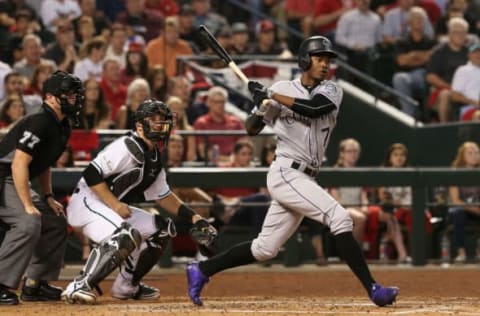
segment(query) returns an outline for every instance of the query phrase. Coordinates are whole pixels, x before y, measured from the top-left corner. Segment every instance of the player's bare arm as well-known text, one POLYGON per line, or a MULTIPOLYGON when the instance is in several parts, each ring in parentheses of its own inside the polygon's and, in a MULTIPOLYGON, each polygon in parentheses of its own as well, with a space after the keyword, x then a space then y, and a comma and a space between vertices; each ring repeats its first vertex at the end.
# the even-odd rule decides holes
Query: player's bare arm
POLYGON ((11 167, 12 167, 12 175, 17 193, 21 201, 24 206, 26 212, 31 215, 38 216, 42 215, 34 205, 32 199, 30 195, 29 178, 29 166, 32 160, 32 156, 24 151, 17 149, 15 152, 11 167))
POLYGON ((55 213, 58 217, 59 216, 64 214, 63 209, 63 205, 54 199, 52 187, 52 177, 51 168, 48 168, 38 176, 38 180, 40 188, 43 193, 45 201, 48 205, 55 213))

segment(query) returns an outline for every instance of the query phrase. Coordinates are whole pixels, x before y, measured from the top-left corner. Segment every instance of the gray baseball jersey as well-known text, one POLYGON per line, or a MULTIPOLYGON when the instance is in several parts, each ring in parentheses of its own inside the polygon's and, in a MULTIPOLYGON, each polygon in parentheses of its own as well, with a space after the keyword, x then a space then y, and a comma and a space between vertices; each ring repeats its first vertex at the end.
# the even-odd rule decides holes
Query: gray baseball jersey
POLYGON ((302 85, 299 79, 290 81, 282 81, 273 85, 271 89, 280 94, 300 99, 311 99, 318 94, 322 94, 335 104, 336 108, 332 111, 315 119, 300 115, 288 108, 273 101, 263 117, 264 122, 273 129, 277 136, 276 158, 270 167, 267 177, 267 185, 272 201, 263 224, 262 230, 258 236, 252 243, 252 253, 255 258, 260 261, 269 259, 277 255, 280 248, 295 231, 305 216, 328 226, 334 235, 353 230, 353 224, 348 212, 316 182, 313 176, 321 164, 332 130, 336 124, 336 120, 343 94, 341 88, 333 81, 324 81, 310 91, 302 85))
POLYGON ((332 101, 336 106, 337 109, 328 114, 315 119, 302 116, 294 112, 290 109, 274 102, 267 112, 264 118, 265 123, 271 127, 277 136, 277 142, 276 155, 279 157, 286 157, 307 163, 309 165, 318 168, 321 164, 332 130, 336 124, 337 116, 343 96, 343 90, 337 86, 335 82, 326 80, 321 84, 317 86, 310 92, 302 85, 299 79, 289 81, 281 81, 270 87, 274 91, 287 96, 304 99, 310 99, 317 94, 322 94, 332 101))

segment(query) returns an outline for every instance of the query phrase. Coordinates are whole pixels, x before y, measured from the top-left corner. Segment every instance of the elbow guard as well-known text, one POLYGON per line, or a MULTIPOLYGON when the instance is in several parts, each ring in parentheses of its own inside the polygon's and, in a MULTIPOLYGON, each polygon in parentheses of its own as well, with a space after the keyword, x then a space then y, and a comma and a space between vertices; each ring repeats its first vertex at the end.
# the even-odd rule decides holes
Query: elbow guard
POLYGON ((329 99, 323 95, 317 93, 313 98, 309 100, 307 99, 303 99, 295 98, 294 103, 291 108, 295 113, 306 116, 310 118, 317 118, 321 116, 329 113, 336 109, 336 105, 329 99))
POLYGON ((255 114, 251 114, 247 119, 245 123, 245 128, 249 136, 254 136, 258 134, 263 128, 266 125, 263 121, 263 116, 259 116, 255 114))
POLYGON ((90 163, 87 168, 83 171, 83 176, 86 182, 89 187, 96 185, 102 182, 104 182, 104 180, 102 176, 94 166, 90 163))

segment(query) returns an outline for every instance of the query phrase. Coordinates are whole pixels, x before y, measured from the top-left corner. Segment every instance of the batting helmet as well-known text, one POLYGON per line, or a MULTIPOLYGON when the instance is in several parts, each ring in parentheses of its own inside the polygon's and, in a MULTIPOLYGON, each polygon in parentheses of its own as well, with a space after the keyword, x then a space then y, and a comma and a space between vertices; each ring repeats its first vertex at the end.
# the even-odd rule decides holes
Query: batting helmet
POLYGON ((42 92, 44 98, 48 92, 58 98, 62 113, 68 116, 73 117, 78 116, 84 101, 84 88, 83 84, 79 78, 71 74, 61 71, 57 71, 47 78, 43 85, 42 92), (75 104, 70 104, 68 100, 71 94, 75 94, 75 104))
POLYGON ((142 125, 144 134, 146 138, 154 142, 162 140, 167 140, 170 134, 171 130, 173 126, 173 115, 171 111, 166 104, 160 101, 153 99, 149 99, 142 102, 139 106, 134 116, 135 122, 140 122, 142 125), (161 116, 161 121, 153 121, 148 119, 152 117, 157 115, 161 116))
POLYGON ((299 48, 298 55, 298 63, 299 67, 303 70, 308 70, 311 65, 311 54, 317 54, 321 53, 326 54, 335 59, 339 55, 332 49, 332 45, 330 40, 325 37, 321 36, 313 36, 304 40, 301 44, 299 48))

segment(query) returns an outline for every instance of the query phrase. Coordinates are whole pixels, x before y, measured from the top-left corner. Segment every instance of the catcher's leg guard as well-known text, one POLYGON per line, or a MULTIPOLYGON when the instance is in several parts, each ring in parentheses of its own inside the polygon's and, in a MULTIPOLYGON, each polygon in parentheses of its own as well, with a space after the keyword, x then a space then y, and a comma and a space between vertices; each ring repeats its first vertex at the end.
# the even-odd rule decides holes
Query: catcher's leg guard
POLYGON ((85 286, 88 290, 92 290, 94 288, 116 268, 120 266, 121 264, 133 250, 139 246, 141 242, 141 236, 137 229, 131 227, 128 223, 124 222, 119 228, 115 230, 112 236, 107 240, 103 242, 97 247, 93 249, 82 272, 82 276, 74 281, 78 288, 85 286))
POLYGON ((159 294, 158 290, 144 285, 140 284, 141 279, 146 275, 159 260, 165 249, 170 238, 176 236, 176 231, 175 226, 172 220, 168 218, 164 219, 159 216, 155 216, 156 223, 159 230, 148 238, 142 244, 139 250, 131 254, 121 266, 120 273, 114 283, 112 290, 112 296, 121 299, 126 299, 130 298, 137 299, 150 299, 157 298, 159 294))

